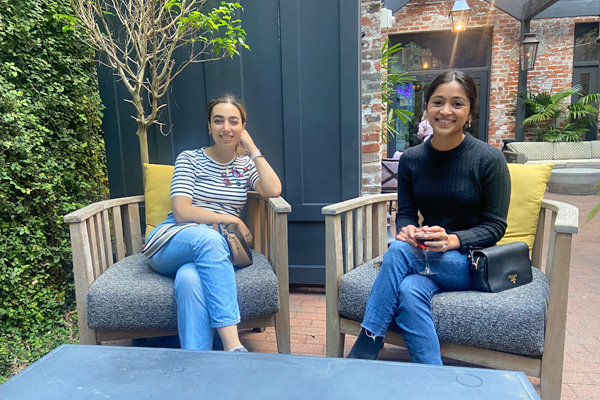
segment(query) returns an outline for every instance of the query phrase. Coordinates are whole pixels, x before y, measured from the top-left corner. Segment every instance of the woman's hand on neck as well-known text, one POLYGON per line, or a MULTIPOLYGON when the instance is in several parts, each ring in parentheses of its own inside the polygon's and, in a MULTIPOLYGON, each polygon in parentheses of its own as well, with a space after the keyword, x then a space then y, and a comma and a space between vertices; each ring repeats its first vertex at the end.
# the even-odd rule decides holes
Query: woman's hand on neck
POLYGON ((461 133, 457 135, 455 134, 447 136, 436 135, 435 130, 430 140, 431 144, 433 148, 439 151, 449 151, 459 146, 462 142, 464 140, 465 134, 461 133))

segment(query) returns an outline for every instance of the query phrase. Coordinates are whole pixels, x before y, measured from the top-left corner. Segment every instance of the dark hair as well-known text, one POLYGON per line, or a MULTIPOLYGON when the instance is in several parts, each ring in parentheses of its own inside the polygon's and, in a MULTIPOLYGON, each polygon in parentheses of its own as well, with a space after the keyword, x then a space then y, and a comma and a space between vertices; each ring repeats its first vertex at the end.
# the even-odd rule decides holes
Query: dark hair
POLYGON ((431 97, 440 85, 454 81, 456 81, 463 86, 470 103, 470 114, 472 114, 477 100, 477 91, 476 86, 472 78, 467 74, 458 70, 451 70, 453 71, 448 71, 438 76, 430 85, 425 96, 425 104, 428 104, 431 97))
POLYGON ((237 107, 241 115, 242 123, 246 123, 246 111, 245 107, 241 101, 236 95, 232 94, 224 94, 219 96, 211 101, 207 104, 207 118, 210 123, 213 108, 218 104, 224 103, 228 103, 232 104, 237 107))

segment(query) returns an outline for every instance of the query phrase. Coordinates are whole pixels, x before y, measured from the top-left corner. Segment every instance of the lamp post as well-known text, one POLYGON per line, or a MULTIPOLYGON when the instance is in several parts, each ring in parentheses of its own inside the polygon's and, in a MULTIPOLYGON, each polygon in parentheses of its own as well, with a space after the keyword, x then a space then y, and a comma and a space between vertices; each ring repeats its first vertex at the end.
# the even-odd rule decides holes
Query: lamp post
POLYGON ((537 39, 534 33, 527 33, 523 35, 523 39, 520 44, 520 55, 521 71, 530 71, 534 69, 535 62, 537 51, 538 46, 540 42, 537 39))
POLYGON ((470 8, 466 0, 456 0, 450 12, 449 16, 451 27, 453 33, 458 33, 466 30, 467 25, 470 11, 470 8))

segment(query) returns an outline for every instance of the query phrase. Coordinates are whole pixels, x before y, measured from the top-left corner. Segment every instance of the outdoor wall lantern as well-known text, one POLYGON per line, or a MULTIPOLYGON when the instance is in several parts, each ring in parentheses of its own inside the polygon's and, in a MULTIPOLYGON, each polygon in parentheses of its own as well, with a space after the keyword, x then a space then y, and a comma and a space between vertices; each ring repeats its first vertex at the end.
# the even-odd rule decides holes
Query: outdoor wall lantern
POLYGON ((523 39, 520 44, 520 51, 521 71, 529 71, 534 69, 535 62, 537 51, 538 46, 540 42, 536 38, 535 34, 531 33, 527 33, 523 35, 523 39))
POLYGON ((424 48, 421 53, 420 60, 423 71, 424 70, 430 69, 432 64, 432 54, 430 49, 426 48, 424 48))
POLYGON ((467 25, 470 11, 470 8, 466 0, 456 0, 453 5, 453 7, 449 15, 451 27, 453 33, 458 33, 466 30, 467 25))

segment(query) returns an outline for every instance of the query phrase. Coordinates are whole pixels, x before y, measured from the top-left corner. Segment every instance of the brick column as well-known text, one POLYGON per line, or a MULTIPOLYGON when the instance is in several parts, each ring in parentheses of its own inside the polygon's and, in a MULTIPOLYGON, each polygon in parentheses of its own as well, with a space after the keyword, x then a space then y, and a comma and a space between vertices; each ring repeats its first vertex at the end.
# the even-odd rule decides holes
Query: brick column
POLYGON ((363 195, 380 193, 381 187, 381 120, 382 116, 381 91, 381 52, 382 40, 380 24, 381 10, 381 1, 362 0, 362 30, 365 34, 362 49, 362 70, 361 74, 362 110, 362 191, 363 195))

